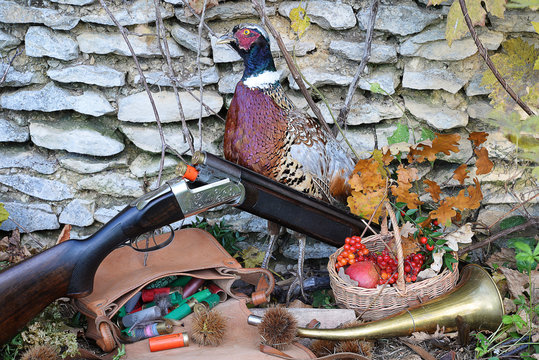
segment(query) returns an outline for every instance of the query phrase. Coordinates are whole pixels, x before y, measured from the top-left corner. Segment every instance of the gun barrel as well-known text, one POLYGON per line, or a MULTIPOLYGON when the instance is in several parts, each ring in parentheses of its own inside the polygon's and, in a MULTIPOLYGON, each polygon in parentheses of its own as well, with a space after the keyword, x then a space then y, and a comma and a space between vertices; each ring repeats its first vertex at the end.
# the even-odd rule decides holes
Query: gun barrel
MULTIPOLYGON (((236 206, 243 210, 266 219, 334 246, 342 246, 346 237, 361 234, 366 227, 365 220, 337 207, 299 192, 287 186, 209 153, 198 153, 193 156, 193 162, 202 167, 206 166, 231 178, 239 180, 245 188, 245 199, 236 206)), ((375 223, 369 226, 375 231, 379 230, 375 223)))

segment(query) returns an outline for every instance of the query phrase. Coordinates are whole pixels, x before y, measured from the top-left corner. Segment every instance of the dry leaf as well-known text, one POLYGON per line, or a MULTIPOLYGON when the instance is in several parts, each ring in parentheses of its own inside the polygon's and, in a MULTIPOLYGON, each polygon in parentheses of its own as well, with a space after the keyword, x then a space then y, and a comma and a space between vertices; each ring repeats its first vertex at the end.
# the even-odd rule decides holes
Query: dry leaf
POLYGON ((512 298, 517 298, 521 295, 524 295, 525 289, 529 284, 529 280, 528 276, 516 270, 511 269, 504 267, 500 267, 499 270, 503 273, 507 280, 508 289, 511 294, 512 298))
POLYGON ((440 196, 441 190, 439 186, 435 181, 431 181, 431 180, 426 179, 422 181, 428 186, 425 189, 431 196, 434 201, 436 202, 440 201, 440 196))
POLYGON ((73 227, 69 224, 65 224, 57 240, 56 244, 59 244, 65 241, 70 239, 70 232, 72 228, 73 227))
POLYGON ((409 183, 398 183, 398 186, 392 185, 391 188, 392 193, 396 198, 397 202, 402 202, 406 203, 409 209, 416 209, 420 205, 424 203, 419 200, 418 194, 409 192, 413 185, 409 183))
POLYGON ((479 146, 487 140, 488 134, 489 133, 483 132, 473 132, 469 134, 468 140, 472 141, 475 147, 477 147, 479 146))
POLYGON ((491 255, 486 262, 489 267, 494 268, 494 265, 510 267, 511 268, 516 266, 515 253, 515 249, 506 248, 502 248, 501 250, 491 255))
POLYGON ((441 134, 437 133, 435 138, 431 141, 423 141, 411 147, 408 155, 408 159, 411 163, 415 160, 421 163, 426 159, 430 161, 435 161, 437 153, 443 153, 450 156, 450 152, 459 152, 458 143, 460 139, 460 135, 456 134, 441 134))
POLYGON ((401 237, 408 237, 409 235, 414 233, 417 229, 411 222, 407 221, 406 221, 404 225, 400 228, 400 231, 401 237))
POLYGON ((452 198, 446 198, 440 202, 438 209, 434 210, 429 213, 429 217, 432 219, 437 219, 440 224, 447 227, 451 225, 452 218, 456 216, 457 212, 453 209, 453 205, 454 199, 452 198))
POLYGON ((468 177, 467 164, 461 164, 454 172, 453 178, 458 181, 461 185, 464 184, 464 180, 468 177))
POLYGON ((443 263, 443 258, 444 252, 435 252, 437 253, 433 253, 432 258, 433 256, 433 262, 430 267, 418 273, 417 278, 422 280, 434 277, 434 276, 438 275, 443 263))
POLYGON ((446 338, 446 334, 444 332, 444 328, 440 329, 439 325, 437 325, 437 329, 436 330, 433 334, 429 334, 424 332, 413 332, 410 337, 407 338, 411 343, 418 344, 425 341, 436 340, 441 340, 445 338, 446 338))
POLYGON ((447 241, 446 245, 454 251, 458 251, 459 248, 458 243, 466 244, 472 242, 472 238, 474 234, 472 230, 472 223, 467 223, 462 226, 454 232, 450 233, 443 238, 447 241))
POLYGON ((475 153, 477 157, 476 164, 477 169, 476 174, 479 175, 485 174, 489 173, 492 169, 493 167, 493 163, 488 157, 488 151, 486 148, 482 147, 483 148, 478 148, 474 149, 474 153, 475 153))

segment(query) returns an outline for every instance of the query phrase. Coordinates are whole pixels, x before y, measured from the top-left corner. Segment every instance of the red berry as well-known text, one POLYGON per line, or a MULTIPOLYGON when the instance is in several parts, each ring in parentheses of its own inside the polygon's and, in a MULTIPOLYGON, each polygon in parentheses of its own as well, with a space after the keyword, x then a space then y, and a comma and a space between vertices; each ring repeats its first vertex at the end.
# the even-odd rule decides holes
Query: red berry
POLYGON ((419 239, 422 244, 426 244, 428 241, 428 239, 427 238, 423 236, 424 237, 420 237, 420 239, 419 239))
POLYGON ((434 226, 438 226, 439 224, 440 223, 436 220, 433 220, 432 223, 434 226))
POLYGON ((434 245, 428 244, 427 243, 426 248, 428 251, 432 251, 434 249, 434 245))
POLYGON ((409 265, 405 265, 404 267, 404 271, 407 273, 409 273, 411 271, 411 267, 409 265))
POLYGON ((351 239, 350 237, 346 237, 345 239, 345 243, 348 244, 350 243, 351 239))

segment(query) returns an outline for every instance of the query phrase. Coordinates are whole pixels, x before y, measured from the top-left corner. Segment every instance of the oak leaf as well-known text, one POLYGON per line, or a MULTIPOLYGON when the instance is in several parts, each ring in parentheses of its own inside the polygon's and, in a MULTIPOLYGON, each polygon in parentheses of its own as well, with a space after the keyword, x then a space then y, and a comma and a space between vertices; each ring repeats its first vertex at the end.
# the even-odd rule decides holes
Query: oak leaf
POLYGON ((471 185, 467 187, 466 191, 469 192, 467 196, 464 189, 459 192, 456 197, 448 198, 453 200, 452 205, 456 208, 460 210, 471 209, 475 209, 479 208, 481 200, 483 199, 483 196, 478 179, 474 178, 473 180, 476 186, 471 185))
POLYGON ((410 183, 418 179, 418 172, 417 168, 412 167, 406 168, 401 164, 399 166, 397 170, 398 180, 399 183, 410 183))
POLYGON ((349 181, 350 184, 355 191, 363 191, 373 189, 377 189, 381 187, 385 187, 386 182, 378 170, 379 170, 379 165, 374 159, 370 158, 371 159, 363 159, 358 161, 354 169, 354 174, 349 181))
POLYGON ((406 203, 409 209, 417 209, 419 205, 423 204, 423 202, 419 200, 418 194, 409 191, 412 187, 412 183, 407 183, 399 182, 397 187, 396 185, 391 185, 391 190, 392 194, 396 197, 397 202, 402 202, 406 203))
POLYGON ((441 201, 439 205, 438 209, 434 210, 430 212, 430 217, 438 220, 440 224, 447 227, 447 226, 451 225, 451 221, 453 217, 457 215, 457 212, 453 209, 454 201, 456 201, 452 198, 446 198, 441 201))
POLYGON ((461 164, 454 172, 453 179, 458 180, 461 185, 464 184, 464 180, 468 177, 467 164, 461 164))
POLYGON ((425 189, 431 196, 434 201, 436 202, 440 201, 440 196, 441 190, 438 184, 434 181, 427 179, 423 180, 423 181, 427 186, 425 189))
POLYGON ((487 140, 488 134, 489 133, 483 132, 473 132, 469 134, 468 140, 472 141, 475 147, 478 147, 487 140))
POLYGON ((488 151, 486 148, 483 147, 474 149, 474 153, 475 153, 477 157, 476 164, 476 169, 477 167, 476 174, 479 175, 486 174, 490 172, 491 171, 493 167, 493 163, 488 157, 488 151))
POLYGON ((458 152, 460 151, 458 147, 460 138, 460 135, 456 134, 444 134, 436 133, 434 140, 427 140, 420 142, 414 146, 411 147, 408 156, 408 160, 412 162, 416 160, 420 163, 426 159, 432 162, 436 159, 436 154, 440 152, 450 156, 450 152, 458 152))
POLYGON ((386 191, 385 187, 374 191, 369 191, 365 193, 357 191, 352 191, 351 194, 347 199, 347 203, 350 210, 353 214, 369 219, 375 211, 372 222, 379 223, 379 219, 382 215, 382 210, 383 206, 378 206, 386 197, 386 191))

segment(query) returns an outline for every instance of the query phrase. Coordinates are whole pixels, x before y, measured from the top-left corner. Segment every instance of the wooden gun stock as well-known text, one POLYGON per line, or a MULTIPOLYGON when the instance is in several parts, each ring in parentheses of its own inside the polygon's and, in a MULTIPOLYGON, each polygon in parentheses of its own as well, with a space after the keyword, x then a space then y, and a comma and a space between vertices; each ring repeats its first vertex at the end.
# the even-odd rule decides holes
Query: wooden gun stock
POLYGON ((0 273, 0 344, 6 343, 31 320, 53 301, 63 296, 82 297, 92 292, 95 273, 99 265, 111 251, 129 239, 133 239, 146 232, 182 219, 183 214, 172 191, 169 191, 152 200, 142 209, 130 205, 89 238, 84 240, 68 240, 12 266, 0 273))

